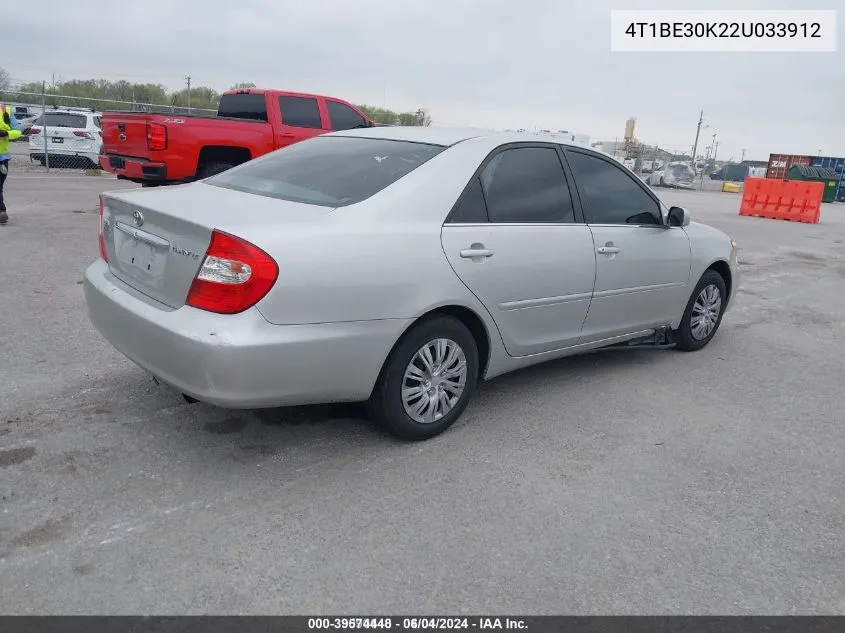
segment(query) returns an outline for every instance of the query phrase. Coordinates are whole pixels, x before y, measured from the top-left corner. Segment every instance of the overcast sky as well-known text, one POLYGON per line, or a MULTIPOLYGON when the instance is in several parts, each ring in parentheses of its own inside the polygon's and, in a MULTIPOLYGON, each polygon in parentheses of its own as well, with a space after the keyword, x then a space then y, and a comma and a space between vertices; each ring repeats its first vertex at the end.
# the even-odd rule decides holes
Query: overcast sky
POLYGON ((622 137, 626 118, 637 117, 636 137, 677 150, 690 149, 700 109, 710 127, 701 133, 704 146, 716 131, 720 158, 739 158, 744 147, 748 158, 767 160, 769 152, 845 155, 845 9, 839 13, 839 53, 687 54, 610 53, 610 8, 845 8, 842 0, 641 1, 561 0, 149 0, 121 3, 98 0, 39 0, 25 10, 5 11, 0 36, 6 54, 2 64, 16 81, 99 77, 161 83, 172 89, 184 86, 184 75, 191 74, 193 85, 209 85, 220 91, 239 81, 251 81, 263 87, 316 92, 400 110, 428 107, 436 125, 567 130, 591 135, 592 141, 622 137))

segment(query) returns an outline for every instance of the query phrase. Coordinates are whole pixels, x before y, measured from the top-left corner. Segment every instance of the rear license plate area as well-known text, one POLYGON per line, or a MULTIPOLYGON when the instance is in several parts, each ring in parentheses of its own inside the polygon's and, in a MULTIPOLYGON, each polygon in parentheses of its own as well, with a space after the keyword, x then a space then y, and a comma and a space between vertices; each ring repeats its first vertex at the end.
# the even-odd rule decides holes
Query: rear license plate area
POLYGON ((63 144, 64 140, 62 137, 52 137, 50 141, 54 144, 63 144))
POLYGON ((167 248, 156 246, 116 231, 117 258, 126 274, 148 286, 161 289, 163 283, 166 260, 168 253, 167 248))
POLYGON ((125 165, 125 159, 118 157, 111 156, 113 157, 109 157, 109 163, 112 168, 119 169, 123 169, 125 165))

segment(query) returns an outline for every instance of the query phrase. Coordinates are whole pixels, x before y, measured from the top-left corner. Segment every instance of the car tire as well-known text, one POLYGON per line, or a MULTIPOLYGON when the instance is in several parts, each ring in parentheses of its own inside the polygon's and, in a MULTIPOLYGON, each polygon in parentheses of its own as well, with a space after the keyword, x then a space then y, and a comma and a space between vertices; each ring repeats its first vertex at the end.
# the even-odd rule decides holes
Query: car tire
POLYGON ((402 337, 388 356, 366 408, 369 417, 389 433, 403 440, 416 441, 432 438, 448 429, 463 413, 476 387, 479 363, 477 344, 469 330, 457 319, 447 316, 436 316, 418 323, 402 337), (444 375, 437 372, 439 364, 439 371, 453 377, 449 388, 443 386, 444 375), (425 370, 426 358, 433 363, 435 372, 425 370), (447 402, 450 395, 455 399, 451 402, 447 402))
POLYGON ((201 180, 226 171, 235 166, 231 164, 220 162, 213 162, 202 166, 198 172, 197 179, 201 180))
POLYGON ((706 346, 713 338, 721 323, 727 299, 726 283, 722 275, 711 269, 704 273, 692 293, 685 310, 679 327, 676 332, 677 338, 676 350, 684 351, 696 351, 706 346))

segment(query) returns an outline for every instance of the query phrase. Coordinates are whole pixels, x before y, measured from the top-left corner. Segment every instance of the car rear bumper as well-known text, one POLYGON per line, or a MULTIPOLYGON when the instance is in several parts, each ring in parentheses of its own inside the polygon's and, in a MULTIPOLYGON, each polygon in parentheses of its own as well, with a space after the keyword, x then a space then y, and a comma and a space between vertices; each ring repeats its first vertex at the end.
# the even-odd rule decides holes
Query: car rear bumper
POLYGON ((121 353, 162 382, 197 400, 227 408, 244 409, 322 403, 363 401, 369 397, 384 360, 395 342, 409 324, 409 320, 395 319, 303 325, 273 326, 254 308, 238 315, 219 315, 186 306, 176 310, 169 309, 142 295, 113 276, 100 258, 85 271, 84 290, 90 319, 95 328, 121 353))
MULTIPOLYGON (((67 158, 80 157, 89 161, 94 165, 99 165, 99 154, 95 151, 83 151, 67 148, 60 148, 48 147, 47 154, 48 159, 53 157, 67 159, 67 158)), ((30 142, 29 151, 30 157, 36 159, 42 159, 45 154, 43 145, 39 147, 30 142)))
POLYGON ((148 161, 141 159, 104 154, 100 154, 99 163, 103 170, 114 174, 121 178, 141 182, 165 182, 167 178, 167 169, 164 163, 148 161))

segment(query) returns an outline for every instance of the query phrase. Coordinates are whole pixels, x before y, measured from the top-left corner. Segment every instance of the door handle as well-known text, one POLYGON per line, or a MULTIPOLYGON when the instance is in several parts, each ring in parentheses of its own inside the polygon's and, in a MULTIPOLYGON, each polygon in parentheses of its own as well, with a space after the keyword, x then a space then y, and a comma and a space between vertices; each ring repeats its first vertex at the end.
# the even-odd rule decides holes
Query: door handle
POLYGON ((596 248, 599 254, 616 254, 622 251, 619 247, 611 246, 604 246, 596 248))
POLYGON ((460 250, 460 257, 463 258, 475 259, 480 258, 488 258, 493 256, 494 252, 491 250, 480 248, 471 248, 467 249, 460 250))

